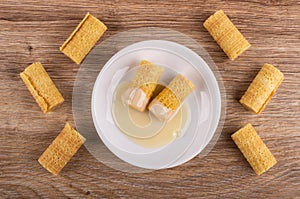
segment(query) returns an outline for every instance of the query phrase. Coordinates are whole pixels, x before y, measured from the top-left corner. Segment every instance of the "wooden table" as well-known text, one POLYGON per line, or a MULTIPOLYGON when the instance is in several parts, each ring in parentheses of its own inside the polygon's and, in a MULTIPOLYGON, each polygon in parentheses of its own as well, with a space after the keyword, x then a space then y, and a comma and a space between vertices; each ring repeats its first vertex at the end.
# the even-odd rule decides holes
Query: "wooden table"
POLYGON ((197 1, 127 1, 82 1, 74 0, 65 2, 53 0, 42 2, 35 0, 17 1, 8 0, 0 2, 0 86, 1 105, 0 124, 0 198, 34 198, 38 197, 53 198, 69 197, 74 198, 116 198, 120 197, 131 198, 188 198, 192 197, 217 198, 289 198, 300 197, 300 73, 300 5, 298 1, 197 1), (177 30, 193 38, 207 50, 220 70, 227 93, 227 111, 225 125, 217 144, 205 158, 196 157, 187 163, 172 169, 162 170, 144 174, 134 174, 117 171, 98 162, 83 146, 58 176, 53 176, 40 166, 37 159, 63 127, 66 121, 73 121, 72 112, 72 89, 79 67, 59 51, 59 47, 82 19, 86 12, 90 12, 109 27, 102 40, 106 39, 119 32, 139 27, 162 27, 177 30), (285 79, 263 113, 259 115, 250 114, 237 102, 264 63, 275 64, 285 75, 285 79), (43 114, 20 79, 19 74, 27 66, 36 60, 42 63, 65 98, 65 103, 58 109, 48 114, 43 114), (218 9, 223 9, 253 46, 235 61, 230 61, 204 28, 202 24, 206 18, 218 9), (277 159, 277 165, 260 177, 255 174, 229 136, 246 123, 251 123, 277 159))

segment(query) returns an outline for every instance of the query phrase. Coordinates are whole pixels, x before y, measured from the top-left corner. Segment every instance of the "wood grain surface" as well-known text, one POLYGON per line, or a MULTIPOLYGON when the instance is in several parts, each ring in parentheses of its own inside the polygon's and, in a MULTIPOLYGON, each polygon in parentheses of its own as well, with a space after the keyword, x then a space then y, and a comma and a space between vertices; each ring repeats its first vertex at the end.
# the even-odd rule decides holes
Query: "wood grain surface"
POLYGON ((254 0, 240 1, 212 1, 182 0, 178 1, 128 0, 81 1, 77 0, 63 1, 51 0, 47 1, 27 0, 23 1, 11 0, 1 0, 0 5, 0 111, 0 198, 200 198, 293 198, 300 197, 300 73, 300 1, 269 0, 265 1, 254 0), (84 16, 88 11, 101 20, 109 27, 102 39, 106 39, 119 32, 139 27, 162 27, 177 30, 193 38, 207 50, 220 70, 227 93, 226 120, 221 136, 212 151, 204 158, 196 157, 187 163, 178 167, 144 174, 133 174, 117 171, 98 162, 83 146, 58 176, 53 176, 38 164, 37 159, 63 127, 66 121, 73 121, 72 112, 72 89, 79 67, 59 51, 59 47, 69 35, 84 16), (258 71, 264 63, 270 63, 278 67, 285 75, 284 81, 262 114, 254 115, 244 109, 238 101, 258 71), (48 114, 43 114, 21 80, 19 74, 27 66, 36 60, 42 63, 65 98, 65 103, 58 109, 48 114), (256 175, 230 138, 231 134, 248 122, 251 122, 278 161, 277 166, 260 176, 256 175), (223 9, 253 46, 234 61, 230 61, 202 25, 206 18, 219 9, 223 9))

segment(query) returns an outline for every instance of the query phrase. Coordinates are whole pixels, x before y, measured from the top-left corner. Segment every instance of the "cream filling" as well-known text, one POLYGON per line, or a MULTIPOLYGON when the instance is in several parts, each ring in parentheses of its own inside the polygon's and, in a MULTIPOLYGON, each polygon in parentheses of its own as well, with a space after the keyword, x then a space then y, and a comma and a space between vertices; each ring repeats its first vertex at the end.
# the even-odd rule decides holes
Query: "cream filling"
POLYGON ((128 88, 124 93, 121 98, 122 102, 140 111, 144 111, 147 105, 149 100, 146 95, 146 94, 142 89, 138 88, 128 88))
POLYGON ((151 102, 151 103, 149 107, 150 112, 154 115, 160 120, 162 121, 166 121, 170 119, 171 119, 174 114, 174 110, 171 109, 166 107, 159 101, 155 99, 151 102))

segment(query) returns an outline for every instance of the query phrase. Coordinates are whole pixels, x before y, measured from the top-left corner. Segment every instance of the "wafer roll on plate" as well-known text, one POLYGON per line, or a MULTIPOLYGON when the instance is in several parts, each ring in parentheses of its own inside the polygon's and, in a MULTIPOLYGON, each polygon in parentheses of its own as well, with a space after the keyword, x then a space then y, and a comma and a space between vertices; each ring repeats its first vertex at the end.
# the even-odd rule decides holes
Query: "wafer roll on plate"
POLYGON ((277 68, 270 64, 264 64, 262 68, 252 82, 245 93, 240 100, 240 102, 244 107, 253 112, 257 114, 261 113, 263 111, 267 104, 270 100, 281 83, 283 81, 284 77, 283 73, 278 70, 277 68))
POLYGON ((172 117, 181 104, 185 99, 194 89, 194 85, 187 79, 183 76, 184 75, 179 74, 170 82, 168 86, 161 91, 151 102, 149 106, 149 110, 159 119, 163 121, 168 120, 172 117))
POLYGON ((144 60, 142 60, 132 81, 130 87, 122 96, 122 101, 129 105, 131 107, 141 112, 145 110, 154 91, 156 87, 161 75, 164 69, 148 61, 144 60))

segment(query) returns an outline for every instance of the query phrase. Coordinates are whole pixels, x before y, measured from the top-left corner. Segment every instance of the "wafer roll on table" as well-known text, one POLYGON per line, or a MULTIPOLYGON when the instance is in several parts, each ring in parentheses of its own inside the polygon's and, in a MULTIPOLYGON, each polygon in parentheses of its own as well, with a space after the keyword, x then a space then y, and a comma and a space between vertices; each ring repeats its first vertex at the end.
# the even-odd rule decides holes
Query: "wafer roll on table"
POLYGON ((233 140, 240 150, 251 166, 255 172, 256 174, 260 175, 268 170, 276 164, 277 162, 275 158, 272 154, 268 148, 264 143, 251 124, 248 124, 233 134, 231 136, 233 140))
POLYGON ((244 107, 253 112, 257 114, 261 113, 263 111, 267 104, 270 100, 281 83, 283 81, 284 77, 283 73, 271 64, 264 64, 262 68, 256 76, 250 85, 245 93, 240 100, 240 102, 244 107))
POLYGON ((236 58, 249 48, 251 45, 244 37, 231 21, 222 10, 219 10, 212 15, 204 22, 204 26, 213 38, 223 50, 229 58, 230 60, 234 60, 236 58))
POLYGON ((149 106, 149 111, 153 114, 159 119, 163 121, 169 120, 173 116, 176 111, 181 105, 181 104, 185 99, 194 89, 194 85, 187 79, 183 76, 184 75, 179 74, 170 82, 168 86, 161 91, 151 102, 149 106))
POLYGON ((73 156, 85 141, 86 139, 81 135, 73 128, 72 128, 68 122, 65 125, 65 126, 58 136, 57 136, 49 146, 43 153, 39 158, 38 161, 42 166, 50 172, 55 175, 58 175, 59 173, 68 162, 73 156))
POLYGON ((82 61, 104 33, 107 29, 106 25, 96 18, 89 13, 87 13, 83 19, 75 29, 69 37, 63 44, 60 48, 61 53, 62 52, 71 59, 77 64, 80 64, 82 61))
POLYGON ((64 102, 64 98, 63 97, 57 88, 44 68, 40 62, 36 62, 27 67, 24 71, 20 73, 20 76, 23 81, 30 92, 44 113, 51 111, 64 102))
POLYGON ((144 60, 142 60, 132 81, 130 87, 122 96, 122 100, 131 107, 141 112, 145 110, 154 91, 156 87, 161 75, 164 69, 148 61, 144 60))

